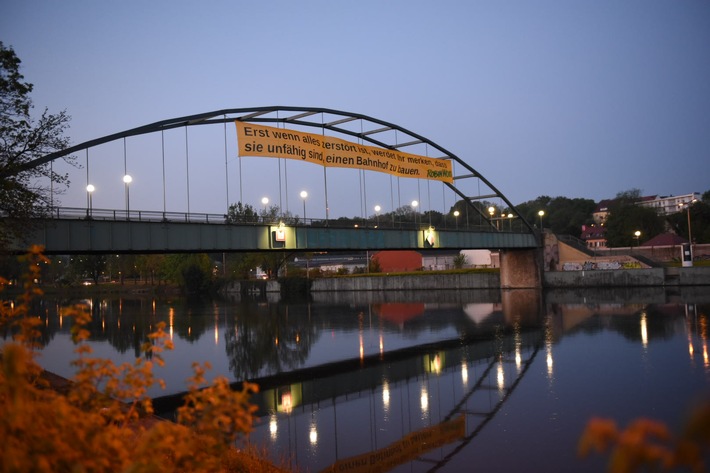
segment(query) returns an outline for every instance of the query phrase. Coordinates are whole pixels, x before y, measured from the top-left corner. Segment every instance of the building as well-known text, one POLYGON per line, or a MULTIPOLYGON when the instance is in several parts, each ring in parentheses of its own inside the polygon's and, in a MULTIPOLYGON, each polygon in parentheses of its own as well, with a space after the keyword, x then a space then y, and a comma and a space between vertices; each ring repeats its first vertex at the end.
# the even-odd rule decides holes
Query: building
POLYGON ((595 225, 604 225, 608 217, 609 213, 609 209, 612 204, 614 200, 612 199, 604 199, 599 202, 592 215, 595 225))
POLYGON ((637 205, 652 208, 660 215, 664 216, 680 212, 685 208, 684 206, 701 198, 700 194, 694 191, 693 193, 676 196, 652 196, 644 197, 641 201, 637 202, 637 205))
POLYGON ((607 244, 606 235, 606 227, 600 224, 596 225, 583 225, 580 237, 581 240, 585 241, 587 247, 591 249, 606 248, 607 244))

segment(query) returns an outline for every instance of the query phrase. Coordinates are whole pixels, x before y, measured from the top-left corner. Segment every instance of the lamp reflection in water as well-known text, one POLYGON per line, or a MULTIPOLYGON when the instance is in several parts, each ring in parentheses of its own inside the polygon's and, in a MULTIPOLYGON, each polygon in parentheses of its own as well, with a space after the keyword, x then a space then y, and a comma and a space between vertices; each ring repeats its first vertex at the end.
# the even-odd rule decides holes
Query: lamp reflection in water
POLYGON ((497 385, 500 392, 503 392, 505 388, 505 372, 503 364, 503 356, 501 355, 498 362, 497 369, 497 385))
POLYGON ((426 386, 422 386, 421 388, 420 395, 420 404, 422 412, 422 418, 425 418, 427 414, 428 410, 428 391, 426 386))
POLYGON ((270 436, 272 440, 276 440, 278 435, 278 430, 277 415, 275 414, 271 414, 270 416, 269 427, 270 436))
POLYGON ((316 446, 318 441, 318 435, 316 422, 314 417, 312 417, 309 432, 309 440, 311 444, 311 445, 316 446))
POLYGON ((461 371, 462 383, 467 386, 468 380, 468 370, 466 361, 463 361, 461 365, 461 371))
POLYGON ((553 363, 552 346, 553 342, 552 325, 552 320, 551 316, 548 316, 545 321, 545 343, 546 355, 547 373, 550 380, 553 376, 553 363))
POLYGON ((642 344, 644 348, 647 348, 648 342, 647 316, 645 311, 641 313, 640 322, 640 332, 642 344))
POLYGON ((514 333, 515 355, 515 362, 518 373, 520 373, 522 362, 521 350, 522 346, 521 332, 519 320, 514 323, 514 333))
POLYGON ((174 319, 174 308, 170 306, 169 311, 169 335, 171 340, 173 340, 174 319))
POLYGON ((390 393, 389 384, 387 380, 384 380, 382 385, 383 389, 382 394, 383 406, 386 414, 389 410, 390 400, 390 393))

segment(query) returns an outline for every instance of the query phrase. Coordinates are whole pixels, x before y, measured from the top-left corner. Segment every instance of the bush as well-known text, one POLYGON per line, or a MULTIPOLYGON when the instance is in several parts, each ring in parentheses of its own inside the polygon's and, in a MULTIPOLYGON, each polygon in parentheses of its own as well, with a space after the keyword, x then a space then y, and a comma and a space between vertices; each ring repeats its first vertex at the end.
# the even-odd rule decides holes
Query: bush
MULTIPOLYGON (((29 268, 23 279, 24 292, 15 306, 4 300, 0 305, 0 330, 14 331, 13 341, 5 345, 0 353, 0 471, 90 471, 100 472, 129 471, 152 472, 217 471, 249 471, 276 471, 275 467, 267 462, 254 460, 252 456, 241 456, 234 447, 246 445, 246 436, 251 430, 255 406, 249 403, 250 395, 259 389, 255 384, 245 383, 241 391, 232 391, 226 378, 217 378, 212 386, 202 389, 205 371, 209 366, 193 365, 195 371, 185 405, 179 409, 177 424, 152 417, 152 404, 146 390, 155 383, 163 383, 152 374, 153 362, 162 365, 161 351, 173 348, 161 325, 148 338, 143 348, 143 355, 131 363, 116 366, 109 360, 92 357, 91 347, 86 343, 89 334, 85 327, 91 316, 86 306, 78 305, 67 309, 62 316, 73 316, 72 336, 76 344, 77 373, 66 394, 50 388, 35 358, 34 344, 40 333, 36 330, 39 319, 29 314, 30 300, 42 292, 34 283, 39 262, 47 261, 35 246, 25 260, 29 268)), ((0 277, 0 290, 7 282, 0 277)))

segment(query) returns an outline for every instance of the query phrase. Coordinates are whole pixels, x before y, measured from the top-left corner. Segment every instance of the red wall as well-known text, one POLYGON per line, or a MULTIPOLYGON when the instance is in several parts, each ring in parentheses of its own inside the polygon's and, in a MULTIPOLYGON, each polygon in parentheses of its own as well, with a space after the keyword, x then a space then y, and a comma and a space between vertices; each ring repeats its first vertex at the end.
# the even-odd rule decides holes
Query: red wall
POLYGON ((422 256, 418 252, 409 250, 403 250, 401 251, 382 251, 377 253, 372 256, 372 260, 377 260, 380 266, 382 272, 391 272, 412 271, 421 269, 422 265, 422 256))

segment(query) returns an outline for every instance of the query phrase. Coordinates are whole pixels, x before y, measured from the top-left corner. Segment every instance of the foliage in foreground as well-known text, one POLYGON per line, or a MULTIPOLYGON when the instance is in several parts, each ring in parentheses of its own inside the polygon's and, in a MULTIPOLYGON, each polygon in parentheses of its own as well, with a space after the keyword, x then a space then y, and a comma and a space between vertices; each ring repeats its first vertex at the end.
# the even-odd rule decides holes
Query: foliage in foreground
POLYGON ((625 429, 620 429, 612 419, 595 418, 590 420, 580 439, 578 447, 580 456, 584 457, 592 453, 604 454, 609 453, 608 471, 614 473, 629 473, 639 471, 669 471, 680 468, 684 471, 699 473, 707 471, 704 459, 710 451, 710 402, 706 401, 697 406, 693 411, 681 434, 675 438, 666 425, 654 420, 642 418, 634 420, 625 429))
MULTIPOLYGON (((200 389, 207 366, 194 365, 195 371, 185 405, 179 409, 177 423, 159 420, 151 416, 153 407, 146 391, 155 383, 163 383, 152 376, 153 363, 162 364, 161 352, 172 347, 160 324, 150 336, 144 347, 144 356, 118 366, 109 360, 92 357, 91 348, 86 342, 90 333, 84 328, 91 316, 85 306, 73 306, 62 315, 74 317, 72 333, 76 346, 78 373, 65 394, 52 389, 44 379, 33 348, 33 341, 37 339, 39 319, 29 314, 30 300, 42 292, 34 283, 40 265, 45 259, 37 247, 25 259, 29 269, 23 280, 24 292, 15 305, 7 301, 0 302, 0 330, 14 331, 13 341, 5 344, 0 355, 0 471, 12 472, 37 471, 146 472, 225 471, 277 471, 275 467, 254 456, 237 451, 236 446, 246 446, 246 436, 251 430, 255 406, 249 403, 250 394, 257 391, 257 385, 245 383, 243 391, 233 391, 225 378, 219 378, 208 388, 200 389)), ((0 277, 0 289, 6 282, 0 277)))

